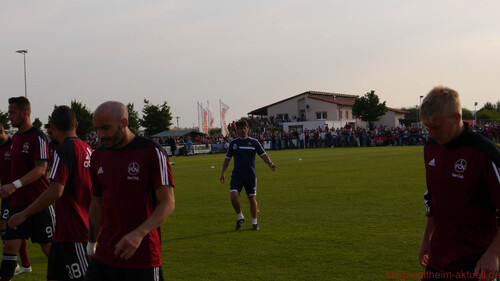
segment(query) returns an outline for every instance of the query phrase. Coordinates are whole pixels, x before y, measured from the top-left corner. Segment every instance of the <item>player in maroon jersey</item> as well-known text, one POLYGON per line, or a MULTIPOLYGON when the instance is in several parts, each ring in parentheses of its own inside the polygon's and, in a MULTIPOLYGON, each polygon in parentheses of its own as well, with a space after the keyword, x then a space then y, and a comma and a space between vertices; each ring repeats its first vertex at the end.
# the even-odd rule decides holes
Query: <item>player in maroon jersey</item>
MULTIPOLYGON (((5 134, 4 125, 0 122, 0 183, 11 183, 10 166, 10 155, 11 139, 5 134)), ((31 272, 32 270, 28 256, 27 251, 26 243, 26 239, 23 239, 20 249, 19 253, 21 260, 21 266, 16 266, 15 275, 25 273, 31 272)), ((4 239, 7 221, 10 216, 10 198, 8 197, 2 200, 0 222, 0 235, 3 241, 4 239)))
MULTIPOLYGON (((9 119, 13 127, 18 127, 18 132, 12 136, 12 144, 10 153, 11 159, 11 180, 16 179, 11 183, 3 185, 0 189, 0 198, 11 196, 11 215, 20 212, 38 198, 48 187, 48 181, 45 175, 48 157, 47 140, 45 135, 37 128, 32 126, 30 119, 31 107, 27 98, 23 97, 9 98, 9 119)), ((14 230, 7 225, 2 262, 0 268, 0 280, 11 280, 17 264, 17 254, 24 239, 31 238, 32 242, 40 244, 44 253, 48 255, 50 248, 50 243, 53 233, 54 217, 53 208, 49 207, 33 216, 14 230)))
POLYGON ((55 203, 57 223, 49 256, 47 275, 47 280, 83 280, 88 266, 86 247, 88 236, 88 210, 91 199, 91 182, 89 168, 92 151, 88 144, 77 138, 76 131, 77 124, 75 114, 72 109, 67 106, 58 106, 51 115, 51 129, 56 140, 60 144, 54 153, 53 166, 49 177, 51 181, 49 188, 30 205, 21 212, 12 216, 8 222, 10 227, 15 228, 31 216, 55 203))
POLYGON ((451 280, 491 280, 493 275, 498 272, 500 249, 500 233, 497 222, 500 205, 500 150, 496 145, 484 137, 471 131, 466 122, 462 122, 460 101, 457 91, 444 87, 435 87, 424 99, 420 112, 421 119, 429 130, 430 141, 424 146, 424 156, 426 171, 427 191, 424 197, 427 208, 427 221, 419 253, 420 263, 426 270, 423 280, 443 280, 433 279, 434 273, 448 273, 452 276, 467 276, 468 279, 458 278, 451 280))
POLYGON ((99 105, 94 114, 94 125, 101 141, 104 146, 93 152, 91 160, 91 172, 93 197, 89 212, 89 243, 86 251, 93 257, 87 272, 86 281, 102 280, 163 280, 161 268, 161 242, 160 227, 171 214, 175 208, 174 184, 166 153, 157 143, 139 136, 135 136, 128 128, 128 115, 126 107, 122 103, 110 101, 99 105), (97 249, 93 248, 97 238, 97 249))
POLYGON ((49 119, 49 123, 45 124, 44 126, 47 132, 47 135, 49 139, 49 146, 48 144, 49 152, 49 160, 47 169, 50 170, 51 170, 54 156, 54 151, 55 153, 56 148, 59 144, 54 135, 51 126, 51 122, 49 119))

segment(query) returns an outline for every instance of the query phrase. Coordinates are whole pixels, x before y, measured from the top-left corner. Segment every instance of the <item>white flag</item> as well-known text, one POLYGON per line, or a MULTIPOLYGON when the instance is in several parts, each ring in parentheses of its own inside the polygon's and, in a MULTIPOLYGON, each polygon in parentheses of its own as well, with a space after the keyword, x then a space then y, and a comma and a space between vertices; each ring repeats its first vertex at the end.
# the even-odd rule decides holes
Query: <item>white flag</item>
POLYGON ((225 118, 227 112, 229 108, 229 106, 225 105, 220 99, 220 111, 221 127, 221 131, 224 137, 229 135, 228 127, 225 118))
POLYGON ((210 107, 209 102, 208 100, 207 103, 208 119, 208 129, 214 128, 213 127, 214 120, 213 117, 213 112, 210 107))

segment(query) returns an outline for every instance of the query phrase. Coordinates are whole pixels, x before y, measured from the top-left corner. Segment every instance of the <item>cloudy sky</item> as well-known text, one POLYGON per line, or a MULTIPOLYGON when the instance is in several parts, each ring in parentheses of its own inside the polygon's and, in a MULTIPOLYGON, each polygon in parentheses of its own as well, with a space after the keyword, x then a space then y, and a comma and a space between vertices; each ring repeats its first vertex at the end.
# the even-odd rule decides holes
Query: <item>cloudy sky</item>
POLYGON ((87 105, 92 111, 105 100, 131 101, 140 112, 144 97, 157 105, 167 100, 174 117, 178 115, 181 128, 197 126, 196 101, 208 102, 217 113, 219 99, 230 106, 228 120, 239 119, 250 111, 291 96, 310 90, 360 95, 372 90, 391 107, 398 108, 418 105, 420 95, 424 95, 435 85, 446 85, 459 91, 464 107, 474 110, 474 101, 479 103, 478 109, 486 102, 499 101, 500 39, 499 1, 431 0, 406 1, 398 0, 348 0, 340 1, 302 0, 267 0, 263 1, 215 0, 149 1, 115 0, 105 1, 85 0, 0 1, 0 110, 6 112, 8 97, 24 95, 23 57, 16 50, 27 49, 28 94, 33 110, 32 119, 38 117, 45 123, 54 105, 68 104, 74 99, 87 105))

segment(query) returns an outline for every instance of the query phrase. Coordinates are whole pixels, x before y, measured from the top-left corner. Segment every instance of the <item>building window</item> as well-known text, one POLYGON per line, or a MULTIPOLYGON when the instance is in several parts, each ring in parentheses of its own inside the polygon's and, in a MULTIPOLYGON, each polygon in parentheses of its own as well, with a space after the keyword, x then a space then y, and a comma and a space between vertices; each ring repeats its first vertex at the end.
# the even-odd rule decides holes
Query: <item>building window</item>
POLYGON ((347 111, 345 113, 347 121, 349 118, 349 112, 347 111))
POLYGON ((282 113, 284 114, 277 114, 277 119, 282 120, 280 121, 285 121, 285 122, 289 121, 289 117, 287 113, 282 113))
POLYGON ((326 120, 327 118, 327 112, 316 112, 316 119, 319 120, 326 120))
POLYGON ((339 120, 342 120, 342 111, 339 110, 339 120))

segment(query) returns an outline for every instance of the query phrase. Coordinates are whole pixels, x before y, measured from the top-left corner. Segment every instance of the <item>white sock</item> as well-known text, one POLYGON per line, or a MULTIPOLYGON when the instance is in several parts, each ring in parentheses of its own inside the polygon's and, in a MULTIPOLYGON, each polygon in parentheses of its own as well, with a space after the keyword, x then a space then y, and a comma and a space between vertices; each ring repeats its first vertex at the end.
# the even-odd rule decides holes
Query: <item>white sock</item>
POLYGON ((239 213, 238 215, 238 219, 244 219, 244 217, 242 213, 239 213))
POLYGON ((257 224, 257 218, 252 218, 252 224, 257 224))

